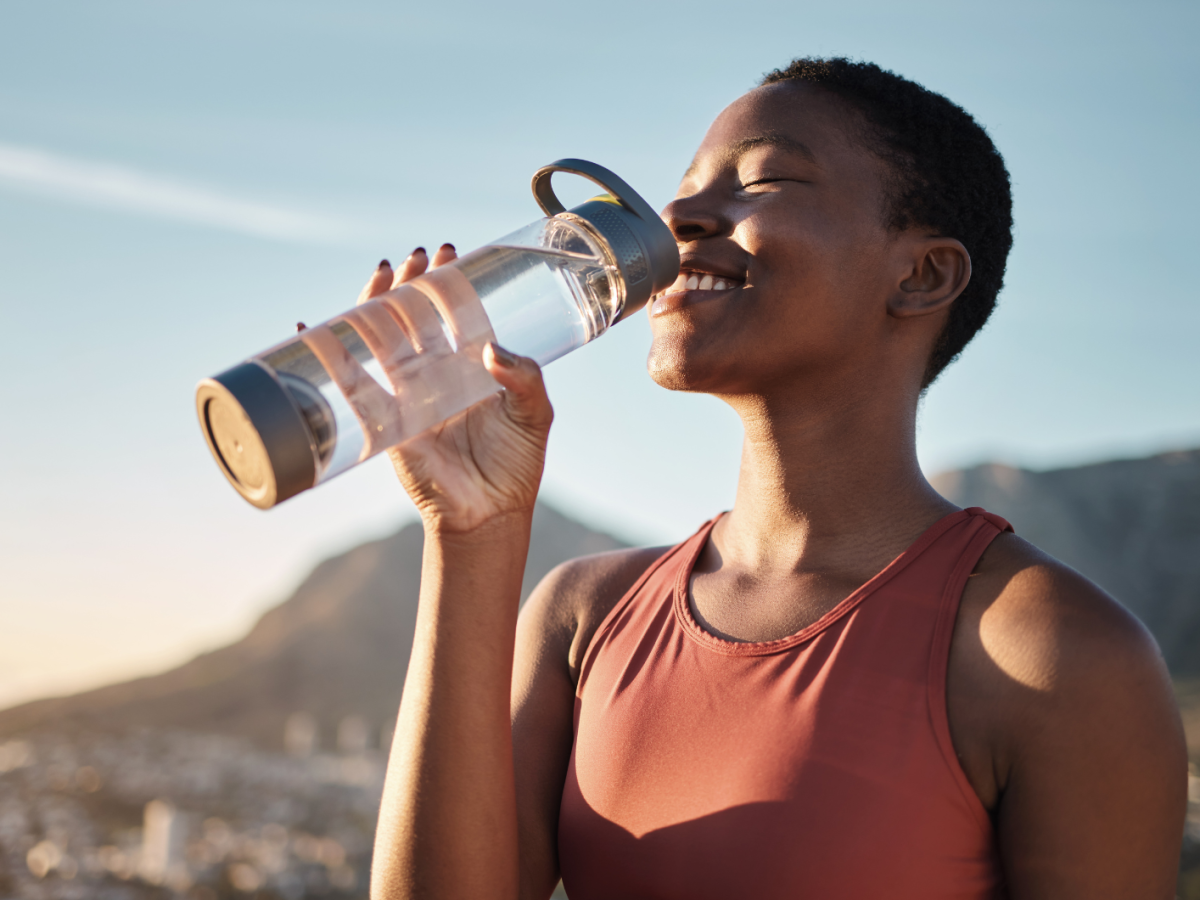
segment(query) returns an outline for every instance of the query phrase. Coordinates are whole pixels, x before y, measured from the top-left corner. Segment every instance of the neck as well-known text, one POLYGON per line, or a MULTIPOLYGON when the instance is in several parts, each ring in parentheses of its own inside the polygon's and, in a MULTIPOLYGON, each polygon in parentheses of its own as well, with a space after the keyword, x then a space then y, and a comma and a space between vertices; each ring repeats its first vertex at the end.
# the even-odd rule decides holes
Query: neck
POLYGON ((734 510, 721 521, 719 542, 730 559, 764 572, 865 566, 869 568, 898 554, 931 523, 955 508, 932 489, 919 468, 915 446, 916 394, 898 399, 893 391, 872 388, 852 397, 843 394, 821 404, 799 409, 794 397, 805 395, 799 391, 783 391, 774 397, 723 398, 741 415, 745 436, 734 510))

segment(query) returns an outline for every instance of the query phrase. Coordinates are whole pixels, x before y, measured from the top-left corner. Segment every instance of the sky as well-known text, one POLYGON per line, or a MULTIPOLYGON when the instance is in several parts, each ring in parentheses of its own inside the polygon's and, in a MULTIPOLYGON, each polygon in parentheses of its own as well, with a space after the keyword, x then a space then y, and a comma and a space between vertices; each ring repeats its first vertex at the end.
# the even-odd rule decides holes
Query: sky
MULTIPOLYGON (((192 401, 195 383, 289 336, 298 320, 317 323, 349 307, 378 260, 449 240, 465 251, 539 216, 527 185, 534 169, 561 156, 590 158, 616 171, 659 209, 668 201, 711 119, 766 72, 804 54, 867 58, 951 97, 988 128, 1013 174, 1016 232, 1004 293, 989 326, 930 392, 920 414, 919 455, 928 473, 989 460, 1044 469, 1200 445, 1200 311, 1195 284, 1200 178, 1193 158, 1200 139, 1200 4, 1189 2, 773 2, 441 3, 206 1, 42 2, 0 4, 0 305, 6 337, 0 363, 0 706, 159 670, 240 636, 263 610, 282 600, 318 561, 415 518, 382 458, 266 513, 248 506, 224 481, 201 439, 192 401)), ((736 417, 714 399, 663 392, 644 373, 649 328, 639 316, 546 370, 556 414, 542 496, 572 516, 636 542, 675 542, 733 500, 741 432, 736 417)))

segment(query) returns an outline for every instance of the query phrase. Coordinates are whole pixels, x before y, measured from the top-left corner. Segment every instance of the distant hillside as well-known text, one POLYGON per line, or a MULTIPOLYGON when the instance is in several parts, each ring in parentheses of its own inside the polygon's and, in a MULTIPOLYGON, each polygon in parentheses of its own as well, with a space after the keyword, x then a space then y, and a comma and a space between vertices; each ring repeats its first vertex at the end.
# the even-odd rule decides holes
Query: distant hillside
POLYGON ((993 464, 943 474, 932 481, 942 494, 960 506, 981 506, 1010 520, 1017 533, 1096 582, 1140 617, 1157 639, 1174 676, 1183 678, 1200 675, 1200 449, 1058 470, 1035 472, 993 464))
MULTIPOLYGON (((280 748, 286 717, 299 710, 313 715, 321 731, 320 745, 331 747, 336 726, 348 715, 361 715, 374 735, 395 716, 411 646, 418 591, 422 538, 420 526, 412 523, 386 539, 365 544, 317 566, 290 599, 266 613, 245 638, 165 673, 64 698, 37 701, 0 712, 0 736, 48 726, 102 729, 144 726, 169 726, 248 737, 265 748, 280 748)), ((1194 744, 1200 749, 1200 451, 1194 451, 1040 473, 991 464, 945 474, 933 480, 942 493, 961 506, 980 505, 1011 520, 1018 533, 1096 581, 1140 616, 1156 636, 1180 685, 1194 744)), ((618 539, 596 532, 542 505, 535 515, 531 551, 524 582, 525 595, 555 564, 572 557, 623 547, 618 539)))
MULTIPOLYGON (((337 724, 347 715, 361 715, 375 734, 397 711, 413 637, 423 541, 422 526, 413 522, 388 538, 368 543, 319 564, 288 600, 265 613, 243 640, 201 656, 168 672, 63 698, 34 701, 0 712, 0 736, 46 726, 115 729, 140 726, 175 727, 247 737, 266 748, 280 748, 287 716, 299 710, 313 715, 321 731, 321 744, 330 747, 337 724)), ((566 559, 623 547, 618 539, 592 530, 544 505, 539 505, 534 518, 531 547, 523 584, 523 599, 549 570, 566 559)))

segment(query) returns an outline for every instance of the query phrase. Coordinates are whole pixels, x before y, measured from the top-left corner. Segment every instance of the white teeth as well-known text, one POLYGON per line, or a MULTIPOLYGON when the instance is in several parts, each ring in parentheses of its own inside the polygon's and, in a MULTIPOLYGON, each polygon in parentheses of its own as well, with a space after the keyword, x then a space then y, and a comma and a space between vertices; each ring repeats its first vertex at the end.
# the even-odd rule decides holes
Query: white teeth
POLYGON ((737 282, 718 278, 710 274, 698 273, 687 273, 681 272, 677 280, 667 291, 702 290, 711 290, 722 291, 737 287, 737 282))

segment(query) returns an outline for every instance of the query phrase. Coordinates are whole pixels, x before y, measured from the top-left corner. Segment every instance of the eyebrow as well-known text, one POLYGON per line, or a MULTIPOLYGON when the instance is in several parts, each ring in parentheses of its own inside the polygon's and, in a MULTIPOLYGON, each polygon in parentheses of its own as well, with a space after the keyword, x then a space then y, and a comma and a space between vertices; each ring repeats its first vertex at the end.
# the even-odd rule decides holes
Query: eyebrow
MULTIPOLYGON (((768 133, 742 139, 723 149, 720 155, 720 164, 725 165, 735 165, 747 153, 756 147, 765 146, 772 146, 792 153, 815 165, 819 165, 816 156, 808 145, 796 139, 777 133, 768 133)), ((694 173, 697 167, 697 160, 693 161, 684 174, 684 178, 694 173)))

